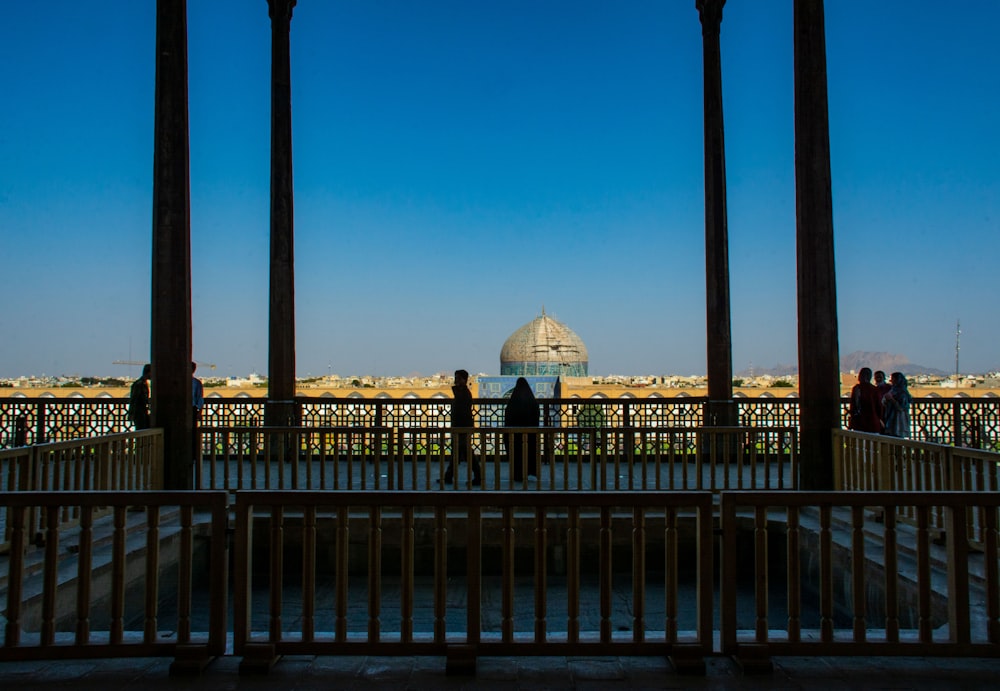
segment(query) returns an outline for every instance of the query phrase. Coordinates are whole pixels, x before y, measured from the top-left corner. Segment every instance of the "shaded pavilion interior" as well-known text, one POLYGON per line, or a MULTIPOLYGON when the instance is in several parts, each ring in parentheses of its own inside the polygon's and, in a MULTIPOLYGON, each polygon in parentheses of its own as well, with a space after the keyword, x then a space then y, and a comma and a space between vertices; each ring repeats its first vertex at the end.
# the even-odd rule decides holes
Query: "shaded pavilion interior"
MULTIPOLYGON (((828 489, 833 487, 832 430, 839 428, 840 391, 824 15, 823 0, 793 0, 796 227, 796 261, 801 424, 802 489, 828 489)), ((153 200, 153 246, 151 331, 153 378, 153 424, 164 431, 165 486, 172 489, 191 488, 190 441, 193 430, 190 367, 192 353, 188 83, 186 0, 157 0, 153 200)), ((292 171, 290 36, 295 0, 267 0, 272 32, 271 61, 271 148, 268 391, 264 424, 270 426, 295 425, 294 213, 292 171)), ((694 0, 703 36, 705 189, 706 323, 709 425, 738 425, 733 398, 724 130, 720 38, 725 0, 694 0)))

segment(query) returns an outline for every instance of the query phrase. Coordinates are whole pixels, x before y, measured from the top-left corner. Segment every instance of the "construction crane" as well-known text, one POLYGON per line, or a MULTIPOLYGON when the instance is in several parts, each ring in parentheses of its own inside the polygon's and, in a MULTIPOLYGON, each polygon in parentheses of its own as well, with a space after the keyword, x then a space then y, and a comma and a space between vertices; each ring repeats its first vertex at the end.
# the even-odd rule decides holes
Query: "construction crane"
POLYGON ((955 361, 955 379, 957 384, 960 375, 959 366, 960 338, 961 335, 960 320, 957 320, 956 325, 955 361))
MULTIPOLYGON (((113 365, 142 366, 149 363, 143 361, 121 360, 117 360, 112 362, 113 365)), ((207 367, 211 370, 214 370, 218 367, 212 363, 203 363, 200 362, 196 363, 199 367, 207 367)))

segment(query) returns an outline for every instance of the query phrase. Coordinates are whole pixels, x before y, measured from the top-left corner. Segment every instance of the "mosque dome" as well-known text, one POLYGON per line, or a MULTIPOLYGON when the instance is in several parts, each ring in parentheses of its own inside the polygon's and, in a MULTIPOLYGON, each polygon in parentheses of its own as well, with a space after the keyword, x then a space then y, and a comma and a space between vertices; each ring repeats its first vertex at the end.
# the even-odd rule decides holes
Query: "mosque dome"
POLYGON ((501 375, 532 376, 586 376, 588 372, 588 355, 586 347, 578 335, 563 323, 545 314, 544 308, 541 315, 518 329, 506 340, 501 350, 501 375))

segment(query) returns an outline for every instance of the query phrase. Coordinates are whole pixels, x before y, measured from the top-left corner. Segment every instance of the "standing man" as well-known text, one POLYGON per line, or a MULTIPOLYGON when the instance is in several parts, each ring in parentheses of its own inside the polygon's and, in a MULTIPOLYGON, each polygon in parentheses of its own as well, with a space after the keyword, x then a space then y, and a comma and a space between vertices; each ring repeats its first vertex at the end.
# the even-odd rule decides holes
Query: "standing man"
MULTIPOLYGON (((474 420, 472 408, 472 396, 468 384, 469 374, 464 368, 455 371, 452 389, 454 398, 451 408, 451 427, 456 428, 470 428, 474 426, 474 420)), ((444 484, 452 484, 454 480, 454 460, 457 454, 458 464, 468 461, 469 432, 461 432, 453 435, 453 449, 452 460, 445 471, 444 484)), ((471 485, 476 486, 481 485, 481 475, 478 460, 474 459, 471 463, 472 480, 471 485)))
POLYGON ((146 364, 143 368, 141 377, 133 382, 131 386, 128 409, 128 416, 137 430, 149 429, 150 425, 150 414, 149 407, 150 393, 149 382, 151 378, 151 364, 146 364))

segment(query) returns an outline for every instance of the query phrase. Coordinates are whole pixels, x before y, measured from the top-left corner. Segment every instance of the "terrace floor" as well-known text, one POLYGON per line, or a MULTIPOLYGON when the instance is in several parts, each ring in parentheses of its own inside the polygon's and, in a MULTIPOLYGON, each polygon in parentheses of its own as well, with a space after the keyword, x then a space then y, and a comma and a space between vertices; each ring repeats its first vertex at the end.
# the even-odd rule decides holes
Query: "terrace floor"
POLYGON ((282 659, 266 676, 239 676, 239 658, 227 657, 216 660, 198 678, 169 677, 170 659, 148 658, 0 663, 0 688, 25 690, 63 688, 86 691, 203 689, 214 691, 233 689, 329 690, 334 689, 474 689, 478 690, 561 689, 625 690, 629 689, 840 689, 853 691, 859 689, 945 689, 994 690, 1000 677, 1000 659, 823 657, 775 658, 773 674, 743 676, 739 667, 728 658, 709 658, 705 676, 681 676, 663 659, 639 657, 508 657, 480 658, 476 677, 446 676, 444 658, 414 657, 403 658, 299 656, 282 659))

